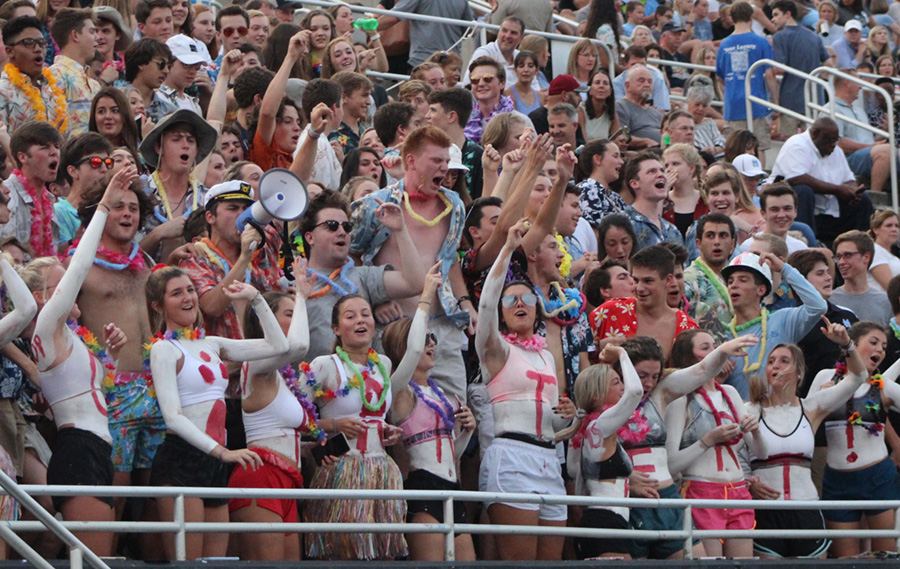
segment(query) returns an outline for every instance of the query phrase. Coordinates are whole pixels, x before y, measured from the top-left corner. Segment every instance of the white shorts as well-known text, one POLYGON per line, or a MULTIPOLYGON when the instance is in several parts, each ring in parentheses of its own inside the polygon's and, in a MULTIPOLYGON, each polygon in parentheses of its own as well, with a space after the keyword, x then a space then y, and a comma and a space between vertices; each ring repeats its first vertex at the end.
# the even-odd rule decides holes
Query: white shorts
MULTIPOLYGON (((494 439, 484 456, 479 473, 479 490, 483 492, 522 493, 565 496, 566 492, 560 465, 555 448, 548 449, 527 443, 499 437, 494 439)), ((540 512, 540 519, 551 521, 567 521, 567 507, 563 504, 509 503, 498 502, 513 508, 540 512)), ((485 507, 497 502, 486 501, 485 507)))

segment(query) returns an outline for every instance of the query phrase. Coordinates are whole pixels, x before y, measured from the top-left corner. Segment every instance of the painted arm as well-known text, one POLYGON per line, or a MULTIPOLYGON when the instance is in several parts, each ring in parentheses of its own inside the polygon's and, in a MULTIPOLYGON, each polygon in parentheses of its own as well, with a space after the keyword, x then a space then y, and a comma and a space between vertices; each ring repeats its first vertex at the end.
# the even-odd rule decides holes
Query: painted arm
POLYGON ((425 348, 426 332, 429 304, 423 304, 424 300, 420 299, 420 301, 412 321, 407 338, 407 348, 401 360, 391 375, 391 389, 393 397, 408 388, 425 348))
POLYGON ((5 257, 0 256, 0 273, 7 288, 14 307, 13 311, 5 315, 0 322, 0 346, 4 346, 17 337, 31 322, 37 313, 37 306, 33 296, 17 272, 9 263, 5 257))
POLYGON ((666 448, 668 460, 668 468, 673 477, 677 476, 690 464, 698 460, 710 447, 704 443, 702 438, 690 446, 684 449, 680 448, 681 441, 686 420, 686 411, 687 403, 685 399, 679 399, 667 408, 665 412, 665 419, 667 435, 666 448))
POLYGON ((264 334, 264 339, 244 339, 238 340, 215 336, 206 338, 209 342, 217 346, 222 359, 234 361, 252 361, 281 356, 289 349, 289 343, 272 311, 263 299, 261 294, 251 285, 240 282, 235 282, 226 291, 232 301, 237 300, 249 301, 257 315, 264 334))
POLYGON ((725 386, 725 389, 732 391, 731 395, 734 402, 736 412, 740 418, 741 428, 744 434, 744 439, 749 449, 757 457, 765 460, 768 456, 768 448, 766 440, 761 434, 758 427, 758 420, 756 416, 748 415, 744 404, 736 390, 730 386, 725 386))
POLYGON ((691 367, 673 371, 660 381, 654 391, 659 391, 663 398, 662 402, 664 407, 676 399, 692 392, 720 373, 730 357, 741 357, 745 355, 745 349, 758 343, 758 339, 752 335, 745 335, 724 343, 711 352, 701 361, 691 367))
POLYGON ((296 280, 297 291, 295 298, 293 313, 287 336, 288 349, 286 353, 250 363, 248 369, 249 376, 270 372, 295 362, 301 361, 308 351, 310 342, 306 302, 315 280, 315 275, 305 278, 301 276, 306 274, 306 259, 298 259, 294 264, 294 273, 296 280))
MULTIPOLYGON (((600 357, 601 361, 611 361, 607 358, 617 353, 622 372, 624 387, 624 393, 617 403, 605 411, 586 428, 589 432, 593 431, 600 435, 601 440, 616 435, 617 430, 629 420, 640 402, 643 394, 643 388, 640 380, 625 350, 618 346, 608 345, 600 357)), ((581 450, 589 460, 596 462, 602 460, 604 449, 603 445, 595 446, 586 440, 581 450)))
MULTIPOLYGON (((849 375, 832 388, 814 392, 810 391, 809 395, 804 401, 815 414, 814 427, 831 412, 851 398, 856 390, 869 377, 865 364, 857 349, 853 349, 849 356, 847 363, 849 375)), ((828 339, 842 347, 852 346, 852 342, 845 327, 837 323, 831 323, 827 318, 822 317, 826 326, 822 329, 823 333, 828 339)))

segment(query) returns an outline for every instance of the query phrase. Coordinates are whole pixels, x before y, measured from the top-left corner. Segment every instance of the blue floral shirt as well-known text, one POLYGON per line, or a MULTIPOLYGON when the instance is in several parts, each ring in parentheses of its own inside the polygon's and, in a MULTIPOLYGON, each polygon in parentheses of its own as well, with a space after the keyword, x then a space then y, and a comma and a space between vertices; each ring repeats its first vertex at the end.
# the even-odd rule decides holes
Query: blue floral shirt
POLYGON ((628 206, 622 211, 628 217, 631 222, 637 238, 637 242, 635 245, 635 251, 664 242, 672 242, 680 245, 684 245, 684 241, 681 234, 675 225, 659 216, 659 227, 641 213, 635 210, 633 206, 628 206))
MULTIPOLYGON (((351 252, 359 255, 364 265, 372 266, 376 256, 392 232, 376 218, 375 212, 380 202, 400 204, 404 190, 404 179, 396 183, 356 201, 351 205, 354 228, 351 238, 351 252)), ((459 196, 453 191, 442 188, 438 190, 449 200, 452 206, 450 217, 450 227, 437 257, 441 262, 442 285, 438 290, 438 296, 446 315, 455 321, 460 328, 469 323, 468 312, 460 309, 449 283, 449 272, 454 263, 458 262, 457 250, 465 222, 465 208, 459 196)))
POLYGON ((603 217, 610 214, 623 211, 627 206, 623 199, 616 193, 607 189, 601 184, 595 180, 588 178, 578 183, 577 187, 581 192, 579 200, 583 218, 594 228, 598 227, 603 217))

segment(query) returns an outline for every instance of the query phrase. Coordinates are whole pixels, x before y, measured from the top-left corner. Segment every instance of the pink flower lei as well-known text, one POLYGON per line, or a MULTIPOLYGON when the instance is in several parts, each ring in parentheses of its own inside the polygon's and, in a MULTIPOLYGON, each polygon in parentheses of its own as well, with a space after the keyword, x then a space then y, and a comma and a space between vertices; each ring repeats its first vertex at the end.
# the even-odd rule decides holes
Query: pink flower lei
POLYGON ((534 333, 531 338, 524 340, 520 339, 517 334, 506 334, 502 336, 509 344, 516 345, 527 351, 540 352, 546 348, 546 340, 542 337, 534 333))
POLYGON ((25 190, 32 201, 31 210, 33 224, 31 229, 30 244, 34 257, 55 256, 56 252, 53 244, 52 227, 52 218, 53 208, 49 192, 44 188, 37 189, 32 186, 21 170, 15 169, 13 173, 25 190))
MULTIPOLYGON (((616 434, 620 440, 628 443, 635 444, 642 442, 650 431, 650 427, 646 420, 643 416, 640 409, 635 409, 631 417, 617 430, 616 434)), ((595 412, 584 417, 576 434, 571 437, 570 444, 571 448, 576 449, 580 448, 583 442, 585 432, 588 426, 602 414, 595 412)), ((603 407, 603 413, 612 406, 608 405, 603 407)))

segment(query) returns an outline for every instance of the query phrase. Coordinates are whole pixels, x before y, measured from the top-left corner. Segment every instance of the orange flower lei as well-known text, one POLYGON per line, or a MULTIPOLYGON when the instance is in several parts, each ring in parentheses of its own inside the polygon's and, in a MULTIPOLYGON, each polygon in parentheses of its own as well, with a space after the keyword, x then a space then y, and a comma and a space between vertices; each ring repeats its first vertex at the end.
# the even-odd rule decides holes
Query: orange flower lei
MULTIPOLYGON (((4 70, 13 85, 22 90, 31 103, 35 113, 34 120, 49 122, 48 113, 40 92, 31 82, 26 79, 19 69, 10 63, 4 65, 4 70)), ((41 73, 47 81, 51 91, 56 109, 56 118, 58 122, 54 125, 61 133, 65 134, 68 128, 67 102, 65 92, 58 85, 56 79, 48 68, 44 68, 41 73)))

